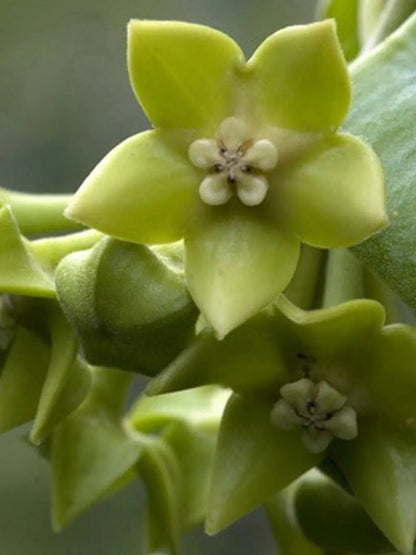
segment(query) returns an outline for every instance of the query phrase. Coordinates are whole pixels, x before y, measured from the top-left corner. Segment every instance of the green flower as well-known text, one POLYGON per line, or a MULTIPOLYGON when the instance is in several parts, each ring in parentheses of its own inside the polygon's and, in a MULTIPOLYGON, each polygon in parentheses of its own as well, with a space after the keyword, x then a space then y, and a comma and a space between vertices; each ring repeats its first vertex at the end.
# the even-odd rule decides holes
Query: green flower
POLYGON ((380 164, 374 152, 359 139, 336 131, 347 113, 350 102, 350 81, 333 22, 327 21, 280 30, 264 41, 246 63, 237 44, 227 36, 208 27, 178 22, 132 21, 129 26, 128 63, 133 90, 155 129, 131 137, 112 150, 87 178, 67 209, 69 217, 124 240, 149 244, 172 242, 184 237, 187 282, 192 296, 203 314, 221 337, 263 308, 286 287, 296 268, 300 242, 324 248, 348 246, 364 239, 385 225, 383 179, 380 164))
POLYGON ((355 300, 330 308, 304 312, 282 297, 278 307, 268 309, 229 334, 222 342, 216 341, 213 332, 206 329, 197 336, 194 341, 151 385, 150 393, 163 392, 214 382, 232 387, 235 391, 226 408, 221 426, 214 470, 208 524, 209 532, 219 530, 266 500, 275 492, 285 487, 310 468, 328 458, 341 470, 355 495, 382 532, 401 553, 412 554, 416 530, 416 476, 414 470, 416 462, 416 328, 402 324, 384 325, 384 310, 379 303, 369 300, 355 300))

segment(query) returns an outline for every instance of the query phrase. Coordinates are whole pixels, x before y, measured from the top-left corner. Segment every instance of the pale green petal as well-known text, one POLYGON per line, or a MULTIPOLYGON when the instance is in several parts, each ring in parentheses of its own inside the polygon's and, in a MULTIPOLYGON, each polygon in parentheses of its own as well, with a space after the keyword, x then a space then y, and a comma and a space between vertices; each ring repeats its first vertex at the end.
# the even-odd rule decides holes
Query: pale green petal
POLYGON ((34 422, 30 435, 30 440, 35 444, 40 444, 58 423, 77 407, 87 395, 90 385, 90 377, 89 372, 85 366, 77 362, 78 344, 70 326, 60 311, 56 310, 51 319, 51 350, 48 368, 42 388, 34 422))
POLYGON ((192 165, 188 158, 187 149, 191 141, 168 133, 155 131, 138 134, 126 140, 111 151, 100 163, 86 179, 67 208, 66 215, 86 225, 100 230, 107 234, 129 241, 141 243, 158 243, 171 242, 183 237, 189 213, 198 195, 198 189, 203 173, 192 165))
POLYGON ((206 526, 208 533, 214 533, 222 529, 267 500, 277 491, 285 487, 318 462, 320 457, 311 454, 305 447, 296 431, 284 431, 273 426, 270 421, 270 414, 273 404, 268 401, 246 398, 234 395, 230 400, 226 408, 221 426, 214 466, 211 492, 206 526))
POLYGON ((0 204, 0 234, 1 238, 0 255, 0 292, 3 292, 41 297, 55 297, 55 290, 53 280, 44 270, 39 263, 28 247, 29 243, 25 241, 21 235, 15 218, 10 208, 0 204))
POLYGON ((93 380, 93 387, 86 401, 56 429, 53 435, 51 453, 53 518, 54 528, 58 530, 67 525, 82 512, 113 489, 116 483, 122 482, 131 468, 137 461, 142 447, 125 433, 120 423, 127 388, 132 378, 130 374, 110 369, 96 368, 92 370, 93 380))
POLYGON ((243 55, 237 44, 225 34, 205 26, 181 22, 165 21, 149 21, 131 20, 128 30, 128 64, 131 83, 134 91, 146 114, 155 126, 186 128, 198 128, 216 124, 231 113, 235 94, 237 89, 234 77, 234 68, 242 63, 243 55))
POLYGON ((148 388, 147 393, 153 395, 197 386, 209 383, 220 384, 238 391, 269 390, 273 389, 277 395, 279 386, 289 380, 290 376, 280 351, 276 336, 275 330, 267 313, 263 312, 229 333, 226 338, 221 341, 216 340, 212 329, 206 329, 199 333, 188 346, 163 372, 153 379, 148 388))
POLYGON ((334 459, 341 468, 352 488, 356 497, 377 525, 399 552, 405 555, 412 555, 416 531, 416 433, 390 429, 387 425, 358 419, 358 437, 351 442, 341 441, 334 442, 334 459))
POLYGON ((8 351, 6 360, 0 371, 0 433, 4 432, 31 420, 35 417, 43 382, 47 372, 49 356, 49 349, 43 341, 31 332, 20 326, 16 332, 16 336, 8 351))
POLYGON ((366 238, 384 226, 387 220, 384 208, 384 180, 381 165, 376 155, 370 147, 360 140, 348 134, 336 134, 321 140, 309 149, 294 163, 276 169, 270 179, 270 187, 267 200, 272 204, 278 220, 287 230, 296 234, 303 242, 317 247, 334 248, 349 246, 366 238))
POLYGON ((299 243, 295 238, 279 230, 273 225, 262 207, 246 207, 236 200, 222 207, 217 207, 201 211, 198 218, 193 221, 185 241, 185 264, 188 287, 197 305, 207 320, 215 329, 219 337, 223 337, 230 331, 258 312, 280 294, 290 280, 295 270, 299 252, 299 243))
POLYGON ((347 68, 336 33, 333 21, 329 20, 308 25, 288 27, 272 35, 263 42, 248 62, 247 69, 253 73, 255 100, 263 110, 265 119, 277 126, 304 131, 329 130, 340 125, 347 113, 350 103, 350 82, 347 68))
POLYGON ((363 362, 362 385, 367 391, 366 395, 368 410, 373 411, 379 415, 401 426, 416 429, 416 329, 411 326, 397 324, 383 328, 377 343, 363 362))

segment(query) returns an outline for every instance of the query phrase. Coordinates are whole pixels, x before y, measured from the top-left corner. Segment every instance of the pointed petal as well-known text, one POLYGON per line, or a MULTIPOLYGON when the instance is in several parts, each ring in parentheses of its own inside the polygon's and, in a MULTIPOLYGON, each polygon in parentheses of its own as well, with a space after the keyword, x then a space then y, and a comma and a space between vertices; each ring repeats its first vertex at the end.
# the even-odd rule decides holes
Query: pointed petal
MULTIPOLYGON (((301 478, 294 488, 295 506, 292 510, 301 529, 309 539, 322 547, 321 555, 328 554, 328 550, 332 553, 392 553, 394 549, 365 511, 359 502, 331 479, 329 479, 316 470, 311 470, 306 476, 301 478)), ((297 555, 304 552, 293 552, 297 555)))
POLYGON ((99 499, 122 478, 137 461, 141 447, 126 434, 121 426, 121 414, 128 385, 131 380, 131 375, 112 369, 96 368, 92 370, 93 378, 93 386, 88 397, 81 407, 66 419, 54 432, 52 439, 52 496, 54 529, 60 529, 68 524, 82 512, 99 499))
POLYGON ((112 150, 101 162, 86 179, 68 206, 66 213, 68 217, 113 236, 129 241, 141 243, 161 243, 175 241, 183 236, 190 210, 196 200, 198 187, 203 175, 188 159, 187 149, 191 140, 185 142, 183 137, 177 140, 172 139, 172 134, 152 131, 139 134, 129 138, 112 150))
POLYGON ((212 485, 206 526, 208 533, 214 533, 224 528, 268 499, 277 491, 285 487, 318 462, 320 457, 310 454, 301 441, 299 432, 279 430, 270 423, 271 402, 258 399, 251 399, 233 395, 226 408, 220 430, 213 472, 212 485))
POLYGON ((0 291, 11 293, 35 296, 38 297, 55 297, 55 291, 52 277, 47 275, 27 246, 28 244, 21 235, 14 216, 9 207, 0 205, 0 234, 1 238, 0 259, 0 291))
POLYGON ((357 498, 377 525, 401 554, 412 555, 416 532, 416 476, 415 472, 416 452, 416 436, 414 432, 408 432, 390 428, 384 424, 380 426, 379 422, 360 419, 357 438, 351 442, 339 441, 333 443, 334 458, 344 473, 357 498))
POLYGON ((51 353, 47 372, 41 393, 33 427, 30 434, 30 440, 35 444, 40 444, 56 425, 78 406, 86 396, 90 385, 90 378, 88 370, 81 364, 77 364, 78 344, 69 325, 61 312, 57 310, 51 320, 51 353))
POLYGON ((135 434, 138 443, 142 444, 142 450, 138 463, 138 469, 147 491, 146 532, 146 551, 151 554, 166 548, 173 555, 179 555, 180 538, 183 531, 183 492, 181 486, 180 468, 172 450, 164 441, 156 437, 152 438, 141 434, 135 434))
MULTIPOLYGON (((366 299, 357 299, 332 307, 323 309, 304 311, 291 304, 286 298, 280 297, 278 307, 285 317, 286 325, 290 327, 294 349, 298 348, 297 352, 314 357, 317 363, 329 361, 321 366, 322 374, 318 375, 319 380, 324 379, 331 385, 334 375, 344 376, 344 382, 346 374, 354 374, 351 367, 362 358, 363 349, 378 337, 384 322, 385 314, 382 305, 375 301, 366 299), (345 368, 338 369, 344 359, 349 366, 349 370, 345 373, 345 368), (334 361, 338 361, 335 366, 334 361)), ((276 312, 275 317, 280 326, 285 326, 284 322, 279 323, 279 312, 276 312)), ((361 375, 361 364, 356 372, 361 375)))
POLYGON ((367 393, 367 404, 373 412, 399 425, 416 429, 416 375, 415 371, 416 359, 416 329, 410 326, 397 324, 383 328, 379 340, 363 362, 362 381, 367 393))
POLYGON ((256 101, 263 109, 265 118, 272 121, 274 125, 303 131, 328 130, 340 125, 344 119, 349 108, 351 92, 347 66, 336 33, 334 22, 329 20, 308 25, 289 27, 272 35, 261 44, 246 65, 252 71, 255 82, 256 101))
POLYGON ((243 55, 237 44, 225 34, 205 26, 181 22, 165 21, 149 21, 131 20, 128 30, 128 66, 132 87, 147 116, 157 126, 185 128, 199 128, 218 123, 222 119, 231 113, 236 86, 234 82, 233 69, 243 61, 243 55))
POLYGON ((271 184, 268 195, 268 200, 272 205, 278 219, 286 228, 296 234, 303 242, 317 247, 334 248, 349 246, 368 237, 385 225, 387 220, 384 209, 384 182, 381 164, 373 150, 362 141, 348 134, 337 134, 322 139, 304 153, 297 161, 287 165, 280 170, 278 166, 270 180, 271 184))
POLYGON ((289 379, 289 374, 278 347, 275 330, 267 313, 261 313, 228 334, 226 338, 221 341, 216 340, 212 329, 206 329, 198 334, 189 345, 165 370, 150 382, 147 393, 151 395, 194 387, 205 384, 214 383, 220 384, 238 391, 273 389, 278 394, 278 386, 289 379))
POLYGON ((207 320, 214 328, 220 337, 224 337, 228 332, 248 319, 268 304, 284 289, 294 273, 299 253, 299 244, 296 239, 276 229, 268 219, 262 208, 245 207, 236 200, 224 206, 202 211, 199 218, 194 220, 185 241, 185 262, 187 283, 194 300, 207 320))
POLYGON ((17 330, 15 338, 8 351, 6 359, 0 373, 0 434, 33 419, 36 413, 42 386, 47 371, 49 356, 49 348, 37 336, 21 327, 17 330))

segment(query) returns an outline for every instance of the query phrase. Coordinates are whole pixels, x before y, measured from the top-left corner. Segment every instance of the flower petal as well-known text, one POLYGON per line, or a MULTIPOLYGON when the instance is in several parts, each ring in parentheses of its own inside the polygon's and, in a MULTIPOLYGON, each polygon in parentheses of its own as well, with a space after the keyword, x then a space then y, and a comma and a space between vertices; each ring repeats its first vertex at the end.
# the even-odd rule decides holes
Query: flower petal
POLYGON ((379 339, 363 361, 363 368, 361 380, 363 389, 367 391, 366 399, 368 409, 389 420, 401 426, 416 429, 416 374, 415 370, 416 364, 416 329, 412 326, 397 324, 383 328, 379 339))
POLYGON ((126 140, 112 150, 100 163, 86 179, 67 208, 66 215, 86 225, 100 230, 107 234, 129 241, 141 243, 156 243, 171 242, 182 238, 190 209, 195 201, 202 173, 189 162, 187 152, 188 142, 181 137, 166 132, 152 131, 136 135, 126 140))
POLYGON ((264 311, 228 334, 224 340, 217 341, 212 329, 205 329, 196 336, 190 344, 162 373, 152 380, 146 394, 154 395, 194 387, 205 384, 216 383, 233 389, 240 392, 265 390, 277 395, 279 386, 290 378, 276 341, 275 330, 271 323, 269 315, 264 311))
POLYGON ((340 125, 346 115, 350 104, 351 88, 346 63, 336 33, 333 21, 328 20, 308 25, 291 27, 277 32, 263 42, 247 63, 247 69, 251 70, 255 85, 256 102, 262 106, 266 118, 278 126, 304 131, 328 130, 340 125))
POLYGON ((242 205, 237 199, 223 206, 201 211, 199 218, 195 218, 190 227, 188 235, 185 239, 185 262, 187 282, 190 292, 201 311, 220 337, 224 337, 228 332, 248 319, 274 299, 287 285, 295 270, 299 252, 299 244, 296 239, 279 230, 271 223, 262 207, 255 208, 242 205))
POLYGON ((141 448, 121 427, 121 414, 127 389, 132 375, 116 370, 96 367, 92 370, 93 387, 85 403, 65 420, 54 432, 51 445, 53 521, 56 531, 64 527, 92 504, 102 497, 121 479, 137 461, 141 448))
POLYGON ((270 423, 270 413, 273 405, 268 401, 246 398, 234 395, 230 400, 225 410, 220 430, 213 472, 213 476, 207 520, 207 533, 215 533, 231 523, 271 497, 273 493, 285 487, 319 461, 320 457, 310 454, 301 441, 299 432, 280 430, 270 423))
POLYGON ((233 77, 233 68, 242 62, 244 56, 237 44, 225 34, 205 26, 187 23, 168 21, 144 21, 134 20, 129 23, 128 34, 128 66, 132 87, 147 116, 157 126, 185 128, 200 128, 217 123, 231 113, 236 88, 233 77))
POLYGON ((289 230, 296 234, 304 242, 314 246, 328 248, 346 247, 363 240, 384 226, 387 222, 384 207, 384 181, 381 165, 376 155, 371 148, 360 140, 348 134, 337 134, 325 138, 318 142, 308 150, 295 162, 275 171, 270 177, 271 184, 268 195, 268 200, 272 205, 280 222, 289 230))
POLYGON ((377 525, 399 552, 408 555, 412 554, 416 531, 416 475, 415 471, 416 455, 416 433, 390 428, 384 424, 380 426, 379 422, 360 419, 358 426, 358 437, 350 442, 338 441, 333 444, 335 462, 340 466, 352 488, 356 497, 377 525))

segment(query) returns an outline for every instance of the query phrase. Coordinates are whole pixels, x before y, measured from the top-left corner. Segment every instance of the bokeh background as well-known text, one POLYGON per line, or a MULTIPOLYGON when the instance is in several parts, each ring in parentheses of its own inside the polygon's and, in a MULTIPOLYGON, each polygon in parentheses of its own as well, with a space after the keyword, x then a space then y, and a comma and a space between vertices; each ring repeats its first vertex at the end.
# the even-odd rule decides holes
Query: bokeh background
MULTIPOLYGON (((174 19, 207 24, 226 32, 238 42, 248 57, 267 35, 286 25, 313 21, 316 0, 0 0, 0 186, 17 190, 47 192, 73 192, 102 157, 121 140, 149 127, 129 87, 125 61, 125 29, 130 18, 174 19)), ((49 465, 27 443, 27 429, 23 427, 0 438, 0 555, 141 555, 143 551, 144 504, 145 494, 140 484, 133 484, 109 500, 90 510, 67 530, 58 535, 50 530, 49 491, 49 465)), ((190 534, 186 542, 186 555, 270 555, 276 552, 264 515, 260 510, 223 533, 209 539, 200 531, 190 534)))

